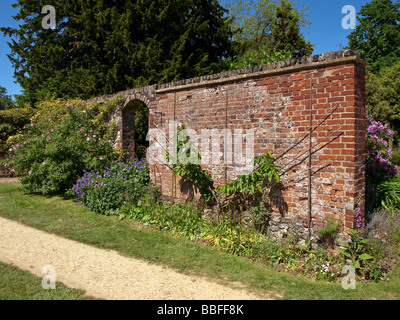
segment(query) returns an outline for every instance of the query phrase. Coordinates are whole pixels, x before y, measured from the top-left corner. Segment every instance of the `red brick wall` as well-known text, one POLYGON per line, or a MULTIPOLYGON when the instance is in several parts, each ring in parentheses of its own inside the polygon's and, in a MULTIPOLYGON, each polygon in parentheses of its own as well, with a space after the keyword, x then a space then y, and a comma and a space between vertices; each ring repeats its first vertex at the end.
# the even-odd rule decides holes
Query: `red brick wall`
MULTIPOLYGON (((357 207, 357 197, 364 187, 365 137, 365 108, 364 85, 365 72, 364 65, 356 61, 345 61, 339 64, 324 65, 303 69, 299 68, 276 74, 266 74, 262 76, 204 86, 183 88, 179 90, 161 91, 151 105, 150 123, 153 128, 157 124, 164 132, 168 133, 168 120, 185 124, 186 128, 194 129, 200 137, 201 129, 226 129, 233 133, 234 129, 257 129, 254 143, 255 155, 261 155, 269 151, 273 153, 281 170, 281 176, 284 188, 275 200, 274 222, 278 225, 296 220, 299 225, 307 228, 308 212, 308 162, 310 111, 312 91, 312 126, 318 126, 312 134, 312 216, 313 226, 320 225, 330 216, 342 221, 346 231, 354 225, 354 212, 357 207)), ((187 191, 172 174, 168 167, 158 164, 153 173, 155 181, 161 186, 164 195, 174 198, 187 196, 187 191)), ((209 169, 218 185, 235 178, 235 165, 224 165, 222 161, 220 166, 204 166, 209 169)))
MULTIPOLYGON (((284 189, 276 191, 273 198, 274 210, 272 222, 276 231, 287 231, 290 223, 307 230, 309 193, 308 189, 309 133, 311 102, 312 97, 312 143, 311 171, 312 175, 312 227, 321 226, 328 217, 333 217, 343 223, 345 233, 354 226, 354 218, 359 196, 363 190, 365 182, 365 64, 350 51, 325 54, 244 70, 195 78, 158 86, 154 86, 123 92, 128 104, 135 99, 143 100, 150 108, 149 127, 156 132, 162 132, 168 136, 171 122, 183 123, 188 128, 196 131, 199 137, 204 129, 218 129, 233 134, 235 129, 246 132, 250 129, 256 129, 254 139, 254 155, 261 155, 268 151, 272 152, 281 170, 281 176, 284 189)), ((151 166, 153 181, 161 187, 164 196, 172 198, 188 197, 192 190, 173 176, 169 166, 157 162, 151 166)), ((206 165, 218 186, 236 177, 238 167, 235 162, 225 165, 222 160, 220 165, 206 165)), ((160 152, 158 161, 163 162, 164 158, 160 152)), ((162 142, 163 136, 158 134, 158 138, 162 142)), ((152 140, 150 146, 158 145, 152 140)), ((243 141, 243 152, 247 147, 243 141)))

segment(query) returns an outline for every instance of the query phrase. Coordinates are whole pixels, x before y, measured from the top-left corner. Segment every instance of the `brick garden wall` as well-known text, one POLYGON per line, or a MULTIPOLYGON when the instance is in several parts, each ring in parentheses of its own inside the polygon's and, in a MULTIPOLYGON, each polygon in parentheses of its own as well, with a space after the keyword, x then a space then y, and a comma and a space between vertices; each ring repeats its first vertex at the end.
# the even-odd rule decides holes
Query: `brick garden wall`
MULTIPOLYGON (((319 227, 330 217, 340 220, 343 225, 343 234, 353 227, 355 212, 363 199, 362 193, 365 182, 365 63, 350 51, 338 51, 259 67, 190 79, 167 84, 130 90, 120 93, 125 96, 127 105, 132 105, 132 101, 141 100, 149 106, 149 128, 169 135, 174 122, 181 123, 201 136, 202 130, 217 130, 221 135, 221 152, 211 154, 209 163, 205 166, 211 173, 218 186, 235 178, 244 166, 237 161, 239 148, 232 150, 232 157, 223 158, 228 154, 223 152, 225 138, 233 139, 241 133, 254 132, 254 141, 247 141, 254 146, 254 156, 261 155, 268 151, 272 152, 281 171, 282 188, 275 191, 273 199, 274 211, 272 218, 272 231, 285 232, 294 227, 306 234, 308 225, 309 201, 309 184, 310 116, 313 130, 311 134, 311 186, 312 228, 319 227)), ((169 167, 161 163, 151 165, 152 180, 162 188, 163 196, 175 198, 187 197, 192 191, 189 184, 183 183, 173 176, 169 167)), ((115 116, 119 123, 120 135, 119 145, 127 145, 123 138, 128 136, 129 125, 124 124, 122 112, 115 116)), ((246 154, 246 140, 241 141, 243 158, 246 154)), ((202 155, 202 146, 199 141, 199 148, 202 155)), ((154 146, 154 138, 149 144, 154 146)))

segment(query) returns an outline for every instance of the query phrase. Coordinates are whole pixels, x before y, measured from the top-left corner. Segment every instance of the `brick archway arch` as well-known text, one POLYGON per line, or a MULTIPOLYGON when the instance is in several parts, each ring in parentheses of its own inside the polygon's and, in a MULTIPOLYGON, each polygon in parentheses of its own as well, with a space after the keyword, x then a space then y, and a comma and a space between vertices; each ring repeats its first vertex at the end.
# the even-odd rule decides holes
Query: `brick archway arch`
POLYGON ((138 93, 134 93, 127 96, 126 96, 123 108, 124 109, 134 102, 137 101, 143 102, 150 110, 151 104, 150 100, 146 95, 138 93))

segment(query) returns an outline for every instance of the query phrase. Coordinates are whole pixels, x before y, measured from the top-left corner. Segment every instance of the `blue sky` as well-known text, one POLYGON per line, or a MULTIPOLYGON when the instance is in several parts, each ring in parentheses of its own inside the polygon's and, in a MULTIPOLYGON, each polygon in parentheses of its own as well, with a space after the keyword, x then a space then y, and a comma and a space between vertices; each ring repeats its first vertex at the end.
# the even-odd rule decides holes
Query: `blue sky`
MULTIPOLYGON (((342 8, 346 5, 350 5, 354 6, 357 12, 360 10, 361 6, 371 1, 369 0, 298 0, 299 6, 304 5, 310 7, 307 13, 311 24, 307 31, 303 30, 306 39, 315 44, 314 54, 338 50, 347 45, 347 40, 346 36, 351 32, 351 29, 346 30, 342 28, 342 20, 345 16, 342 12, 342 8)), ((11 52, 7 44, 8 38, 0 34, 0 86, 5 87, 10 95, 19 94, 21 89, 19 85, 14 83, 13 73, 14 73, 12 66, 6 55, 11 52)), ((17 27, 17 22, 11 16, 16 14, 19 10, 11 8, 11 4, 16 2, 16 0, 0 0, 0 27, 17 27)))

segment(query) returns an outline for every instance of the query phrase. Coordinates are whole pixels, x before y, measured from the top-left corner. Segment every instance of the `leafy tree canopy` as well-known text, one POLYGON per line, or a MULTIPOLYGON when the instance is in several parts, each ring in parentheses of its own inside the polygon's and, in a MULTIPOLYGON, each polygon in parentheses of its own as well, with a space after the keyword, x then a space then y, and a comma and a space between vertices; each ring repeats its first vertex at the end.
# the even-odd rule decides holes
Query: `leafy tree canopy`
POLYGON ((234 33, 235 49, 235 53, 239 60, 246 56, 259 56, 258 53, 263 52, 268 55, 273 55, 279 52, 283 54, 290 53, 293 57, 297 57, 312 54, 313 48, 312 44, 305 40, 300 31, 300 27, 307 26, 308 20, 305 11, 309 8, 297 9, 295 1, 283 0, 279 2, 276 0, 251 0, 247 1, 239 0, 227 2, 227 6, 231 19, 232 29, 234 33))
POLYGON ((367 113, 373 116, 374 119, 385 123, 389 123, 391 128, 396 130, 396 139, 399 139, 398 135, 400 132, 400 60, 390 67, 384 67, 378 76, 370 72, 367 74, 366 85, 367 107, 367 113))
POLYGON ((360 57, 370 63, 369 70, 375 74, 379 73, 382 68, 389 66, 400 59, 400 0, 373 0, 363 6, 357 16, 359 22, 354 31, 350 33, 348 37, 349 41, 349 48, 357 52, 360 57))
POLYGON ((0 87, 0 110, 5 110, 10 109, 14 107, 14 104, 11 96, 7 94, 7 89, 1 86, 0 87))

